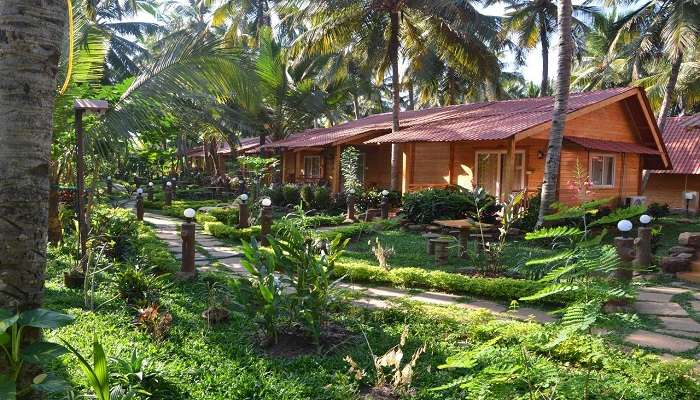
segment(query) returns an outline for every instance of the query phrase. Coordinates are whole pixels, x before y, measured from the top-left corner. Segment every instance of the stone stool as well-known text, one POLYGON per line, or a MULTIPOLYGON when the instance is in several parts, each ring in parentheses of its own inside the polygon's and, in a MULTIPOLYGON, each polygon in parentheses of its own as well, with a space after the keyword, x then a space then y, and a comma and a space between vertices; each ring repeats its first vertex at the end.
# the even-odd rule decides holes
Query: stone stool
POLYGON ((440 235, 433 233, 427 233, 422 235, 422 236, 426 241, 426 251, 428 255, 434 255, 435 253, 435 249, 434 244, 431 239, 435 239, 440 237, 440 235))
POLYGON ((433 245, 436 259, 436 263, 439 265, 443 265, 447 263, 449 258, 449 251, 448 246, 452 240, 448 238, 442 238, 438 238, 430 239, 430 241, 433 245))

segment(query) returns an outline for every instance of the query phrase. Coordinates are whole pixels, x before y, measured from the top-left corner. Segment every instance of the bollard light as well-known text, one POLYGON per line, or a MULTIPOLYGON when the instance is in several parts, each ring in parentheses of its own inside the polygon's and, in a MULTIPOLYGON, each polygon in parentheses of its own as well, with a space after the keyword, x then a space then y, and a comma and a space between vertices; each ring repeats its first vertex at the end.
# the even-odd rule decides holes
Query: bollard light
POLYGON ((644 225, 645 225, 649 224, 652 220, 653 218, 650 216, 646 214, 640 216, 639 221, 644 225))
POLYGON ((172 181, 177 181, 177 179, 178 178, 174 177, 173 176, 172 181))
POLYGON ((109 176, 108 175, 107 180, 111 180, 110 181, 113 179, 111 178, 113 177, 109 176))
POLYGON ((137 189, 137 193, 140 197, 143 193, 143 189, 142 188, 139 188, 137 189))
POLYGON ((272 202, 271 203, 271 199, 267 198, 263 198, 261 202, 262 206, 267 207, 271 206, 272 202))
POLYGON ((247 194, 244 193, 240 195, 239 198, 242 202, 246 202, 248 199, 249 198, 247 194))
POLYGON ((149 181, 148 186, 152 188, 154 185, 154 183, 152 182, 150 182, 149 181))
POLYGON ((380 193, 384 196, 388 196, 390 193, 389 191, 385 189, 386 190, 384 190, 380 193))
POLYGON ((172 182, 168 181, 167 183, 166 181, 166 186, 171 187, 172 186, 172 182))

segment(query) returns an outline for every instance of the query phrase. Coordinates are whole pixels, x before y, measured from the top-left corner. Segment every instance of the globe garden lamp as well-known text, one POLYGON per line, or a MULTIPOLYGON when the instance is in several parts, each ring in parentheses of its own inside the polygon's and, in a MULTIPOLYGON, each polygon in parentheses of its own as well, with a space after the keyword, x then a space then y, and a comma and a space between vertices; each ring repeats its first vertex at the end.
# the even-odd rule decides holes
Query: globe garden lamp
POLYGON ((238 225, 239 229, 248 228, 249 226, 249 206, 247 202, 249 197, 245 192, 239 196, 240 203, 239 201, 239 218, 238 225))
POLYGON ((381 217, 383 219, 388 219, 389 215, 389 191, 385 189, 381 193, 382 196, 381 201, 380 207, 381 217))
POLYGON ((638 229, 637 236, 635 240, 635 262, 638 267, 646 268, 651 266, 652 262, 652 253, 651 249, 652 235, 652 229, 648 226, 653 219, 650 215, 642 214, 639 219, 641 225, 638 229))
POLYGON ((137 192, 136 205, 135 204, 136 210, 137 220, 139 221, 143 221, 144 213, 143 188, 138 188, 136 192, 137 192))
POLYGON ((79 226, 80 258, 80 265, 83 272, 86 270, 87 264, 87 235, 88 231, 87 222, 85 217, 84 200, 84 145, 83 122, 83 114, 88 113, 103 115, 109 108, 109 102, 102 100, 76 99, 73 106, 75 115, 76 147, 76 180, 77 202, 77 210, 79 226))
POLYGON ((167 206, 171 206, 172 204, 173 195, 172 188, 172 183, 169 181, 167 181, 164 196, 164 205, 167 206))
POLYGON ((190 208, 187 208, 183 213, 188 222, 192 222, 192 221, 194 218, 196 213, 194 209, 190 208))
POLYGON ((628 220, 620 220, 617 225, 617 229, 621 232, 623 237, 627 236, 628 232, 632 230, 633 226, 632 222, 628 220))
POLYGON ((191 207, 184 210, 183 214, 187 221, 181 225, 182 251, 181 270, 177 275, 178 279, 188 280, 196 277, 195 260, 195 225, 193 222, 196 212, 191 207))
POLYGON ((152 182, 150 182, 149 181, 148 186, 152 188, 154 185, 154 183, 152 182))
POLYGON ((641 224, 645 225, 649 224, 652 220, 653 218, 650 216, 646 214, 640 216, 639 220, 641 224))
POLYGON ((166 186, 171 187, 172 186, 172 182, 168 181, 167 183, 166 181, 166 186))
POLYGON ((269 242, 268 237, 271 233, 272 219, 272 202, 270 198, 265 198, 261 200, 262 209, 261 212, 261 244, 264 246, 269 246, 269 242))

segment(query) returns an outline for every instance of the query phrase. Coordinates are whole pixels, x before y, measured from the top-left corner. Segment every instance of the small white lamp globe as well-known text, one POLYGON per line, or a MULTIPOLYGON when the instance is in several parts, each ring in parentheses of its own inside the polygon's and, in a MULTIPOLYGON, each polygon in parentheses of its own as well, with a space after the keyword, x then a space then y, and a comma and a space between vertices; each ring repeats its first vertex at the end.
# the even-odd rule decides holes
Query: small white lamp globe
POLYGON ((622 233, 629 232, 633 227, 633 225, 631 221, 627 220, 622 220, 618 222, 617 227, 619 231, 624 232, 622 233))
POLYGON ((174 177, 173 176, 172 181, 177 181, 177 179, 178 178, 174 177))
POLYGON ((380 193, 384 196, 388 196, 389 195, 389 191, 385 189, 386 190, 384 190, 380 193))
POLYGON ((248 200, 248 195, 244 193, 239 196, 240 200, 244 202, 248 200))
POLYGON ((648 224, 652 221, 652 217, 646 214, 640 216, 639 221, 643 224, 648 224))
POLYGON ((154 183, 153 182, 149 182, 148 185, 149 187, 153 187, 154 185, 154 183))
POLYGON ((169 187, 173 185, 172 184, 169 180, 167 183, 166 181, 166 185, 169 187))
POLYGON ((143 194, 143 190, 142 188, 139 188, 138 187, 137 192, 139 195, 143 194))
POLYGON ((109 176, 108 175, 107 180, 112 180, 112 178, 113 177, 109 176))
POLYGON ((263 198, 261 202, 262 206, 267 207, 271 206, 272 203, 270 199, 268 198, 263 198))
POLYGON ((195 214, 195 210, 191 208, 185 209, 183 213, 186 218, 190 219, 194 218, 195 214))
POLYGON ((348 191, 349 194, 355 194, 355 189, 350 188, 348 191))

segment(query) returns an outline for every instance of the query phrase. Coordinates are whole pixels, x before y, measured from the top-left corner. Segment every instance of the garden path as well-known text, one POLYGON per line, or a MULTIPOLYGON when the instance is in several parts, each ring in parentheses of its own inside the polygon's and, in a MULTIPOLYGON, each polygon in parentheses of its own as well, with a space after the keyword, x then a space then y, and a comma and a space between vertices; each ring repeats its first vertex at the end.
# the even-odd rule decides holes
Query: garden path
MULTIPOLYGON (((445 305, 450 305, 472 310, 485 310, 509 318, 524 320, 531 319, 540 323, 553 322, 554 318, 542 310, 529 307, 521 307, 517 310, 509 311, 506 306, 489 300, 467 298, 463 296, 434 292, 382 287, 370 287, 349 283, 342 283, 342 287, 359 295, 359 299, 352 301, 356 305, 369 308, 386 308, 391 307, 390 299, 396 299, 401 298, 428 304, 445 305)), ((233 250, 226 244, 197 227, 196 235, 197 251, 195 260, 199 271, 224 271, 242 277, 249 275, 241 263, 241 254, 233 250)), ((144 216, 144 221, 154 227, 157 237, 166 243, 170 251, 178 259, 182 258, 181 241, 178 228, 182 221, 178 219, 147 211, 144 216)), ((133 208, 133 202, 127 202, 121 206, 133 208)))

